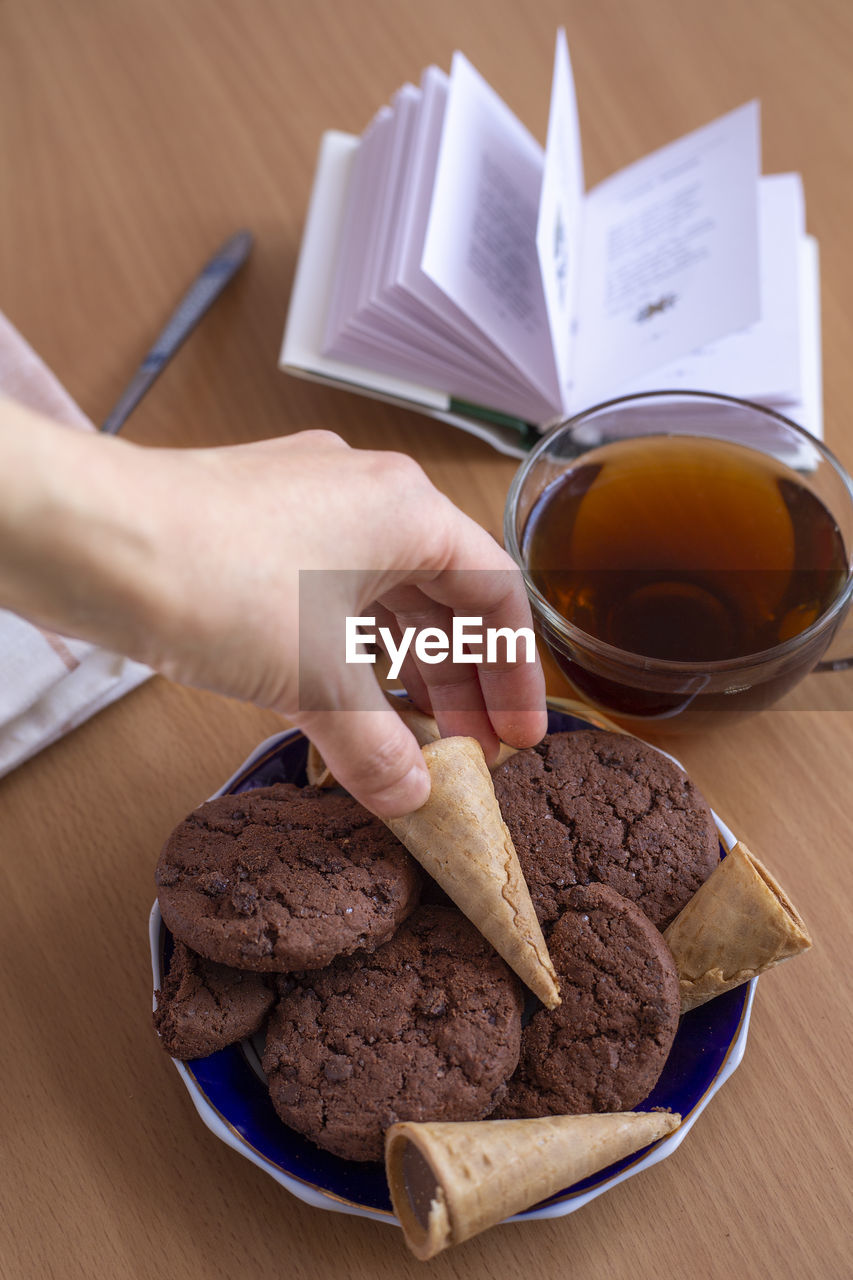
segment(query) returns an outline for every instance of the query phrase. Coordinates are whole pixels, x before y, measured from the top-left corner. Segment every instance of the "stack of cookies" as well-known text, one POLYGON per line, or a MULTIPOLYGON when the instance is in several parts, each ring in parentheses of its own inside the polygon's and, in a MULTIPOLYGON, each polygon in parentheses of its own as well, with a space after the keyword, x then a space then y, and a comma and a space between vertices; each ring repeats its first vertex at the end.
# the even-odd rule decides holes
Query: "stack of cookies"
POLYGON ((557 1163, 555 1190, 570 1183, 600 1146, 604 1165, 664 1134, 678 1119, 630 1115, 653 1089, 669 1054, 682 1009, 731 985, 728 929, 739 945, 738 982, 809 944, 805 928, 773 879, 749 854, 722 862, 712 812, 694 784, 667 757, 627 735, 594 730, 549 735, 536 748, 511 754, 490 777, 478 745, 470 739, 445 739, 423 747, 433 782, 429 802, 413 816, 383 824, 340 790, 282 784, 210 801, 181 823, 164 846, 156 872, 161 913, 176 942, 153 1018, 165 1049, 176 1058, 199 1057, 267 1027, 263 1063, 273 1104, 283 1121, 322 1147, 350 1161, 380 1160, 388 1142, 389 1179, 398 1213, 431 1252, 472 1230, 436 1226, 452 1184, 446 1153, 465 1147, 464 1168, 471 1168, 470 1141, 531 1142, 538 1162, 528 1204, 542 1196, 542 1149, 564 1150, 564 1123, 542 1117, 586 1117, 568 1128, 573 1163, 557 1163), (755 956, 743 941, 743 896, 762 940, 755 956), (425 1169, 431 1196, 417 1211, 415 1188, 425 1169), (717 923, 710 944, 700 888, 717 923), (683 929, 686 906, 700 904, 683 929))

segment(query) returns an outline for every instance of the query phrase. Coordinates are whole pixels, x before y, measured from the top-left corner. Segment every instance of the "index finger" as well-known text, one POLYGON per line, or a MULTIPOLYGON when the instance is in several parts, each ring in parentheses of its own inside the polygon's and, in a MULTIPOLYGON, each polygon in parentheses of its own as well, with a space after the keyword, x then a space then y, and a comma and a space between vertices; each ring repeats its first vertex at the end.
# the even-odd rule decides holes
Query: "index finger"
POLYGON ((533 622, 522 575, 511 559, 484 530, 471 522, 472 527, 462 547, 457 546, 443 571, 418 584, 425 595, 450 608, 456 617, 481 617, 483 634, 492 631, 495 643, 491 654, 484 645, 482 660, 476 668, 489 717, 499 737, 510 745, 521 747, 530 746, 541 740, 547 728, 544 677, 535 644, 531 643, 533 662, 527 662, 528 636, 533 636, 533 622))

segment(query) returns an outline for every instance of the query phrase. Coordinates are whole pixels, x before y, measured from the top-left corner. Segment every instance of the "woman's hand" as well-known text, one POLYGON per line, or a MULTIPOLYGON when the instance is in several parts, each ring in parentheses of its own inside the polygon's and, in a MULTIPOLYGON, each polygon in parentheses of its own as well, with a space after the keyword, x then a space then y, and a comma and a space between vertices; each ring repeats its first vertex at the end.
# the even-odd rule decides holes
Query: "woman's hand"
MULTIPOLYGON (((405 455, 351 449, 332 433, 312 431, 248 445, 202 450, 156 450, 58 427, 7 403, 0 410, 0 469, 16 480, 2 523, 8 552, 0 569, 0 601, 39 622, 144 660, 170 678, 277 709, 311 736, 337 779, 363 803, 386 817, 418 808, 428 796, 429 778, 415 740, 383 699, 371 665, 345 663, 345 617, 373 617, 397 639, 406 627, 439 627, 449 635, 454 615, 483 618, 483 627, 518 629, 532 625, 523 583, 515 566, 493 539, 434 488, 420 467, 405 455)), ((491 759, 500 738, 514 746, 533 745, 545 731, 544 681, 538 661, 427 664, 410 655, 402 663, 402 679, 419 706, 434 713, 443 733, 477 736, 491 759)))

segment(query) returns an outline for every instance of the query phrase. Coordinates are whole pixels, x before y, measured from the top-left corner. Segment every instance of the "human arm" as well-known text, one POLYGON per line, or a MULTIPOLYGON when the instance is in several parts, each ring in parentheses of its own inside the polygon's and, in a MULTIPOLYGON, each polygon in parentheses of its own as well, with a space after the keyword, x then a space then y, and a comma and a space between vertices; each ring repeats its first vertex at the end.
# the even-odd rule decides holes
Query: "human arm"
MULTIPOLYGON (((372 613, 394 625, 435 625, 457 613, 482 615, 487 626, 530 626, 530 619, 521 579, 498 544, 435 489, 418 466, 403 455, 352 450, 331 434, 317 431, 227 449, 157 450, 58 426, 4 401, 0 413, 0 603, 46 626, 88 639, 148 663, 171 678, 279 709, 310 735, 341 782, 368 806, 390 817, 416 807, 427 797, 428 779, 415 740, 384 703, 370 667, 343 663, 342 619, 372 613), (313 571, 315 624, 300 646, 300 572, 313 571)), ((432 708, 443 731, 473 734, 493 756, 499 737, 519 747, 537 741, 544 731, 544 685, 538 664, 429 667, 407 662, 402 676, 421 705, 432 708)))

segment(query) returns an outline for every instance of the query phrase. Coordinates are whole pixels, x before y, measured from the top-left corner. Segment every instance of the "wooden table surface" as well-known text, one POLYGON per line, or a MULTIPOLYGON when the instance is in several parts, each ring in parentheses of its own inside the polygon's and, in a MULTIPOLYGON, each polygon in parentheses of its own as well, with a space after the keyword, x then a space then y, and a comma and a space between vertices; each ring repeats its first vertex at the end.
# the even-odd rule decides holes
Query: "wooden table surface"
MULTIPOLYGON (((853 466, 853 239, 853 9, 848 0, 546 0, 524 6, 509 0, 244 0, 229 5, 198 0, 22 0, 0 6, 0 305, 95 421, 104 415, 200 261, 233 229, 248 225, 258 238, 249 266, 131 419, 125 435, 144 444, 222 444, 324 426, 356 445, 409 450, 448 495, 495 532, 514 464, 460 433, 412 414, 283 376, 275 366, 319 136, 327 126, 359 131, 398 85, 461 47, 531 129, 544 139, 555 26, 564 21, 572 48, 589 182, 755 95, 763 101, 764 170, 801 170, 822 256, 826 440, 853 466)), ((2 781, 2 1128, 0 1272, 4 1280, 255 1277, 406 1277, 424 1274, 388 1226, 307 1207, 208 1133, 151 1029, 147 923, 157 851, 173 824, 221 784, 260 739, 280 726, 276 715, 153 680, 2 781)), ((745 1059, 674 1156, 568 1218, 498 1229, 429 1264, 435 1277, 573 1276, 573 1280, 661 1277, 849 1277, 851 1214, 850 787, 853 721, 813 679, 789 706, 677 744, 679 755, 725 820, 776 871, 814 930, 814 952, 760 981, 745 1059)))

